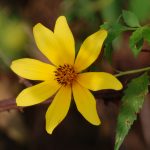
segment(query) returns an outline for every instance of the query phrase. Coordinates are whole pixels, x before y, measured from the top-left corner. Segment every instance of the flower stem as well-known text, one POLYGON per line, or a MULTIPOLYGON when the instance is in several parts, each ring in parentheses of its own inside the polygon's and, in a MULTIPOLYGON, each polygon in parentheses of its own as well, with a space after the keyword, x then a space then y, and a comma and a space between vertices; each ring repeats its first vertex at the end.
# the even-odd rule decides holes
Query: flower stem
POLYGON ((115 75, 115 77, 118 77, 130 74, 133 74, 146 71, 150 71, 150 67, 146 67, 144 68, 138 69, 127 71, 121 72, 115 75))

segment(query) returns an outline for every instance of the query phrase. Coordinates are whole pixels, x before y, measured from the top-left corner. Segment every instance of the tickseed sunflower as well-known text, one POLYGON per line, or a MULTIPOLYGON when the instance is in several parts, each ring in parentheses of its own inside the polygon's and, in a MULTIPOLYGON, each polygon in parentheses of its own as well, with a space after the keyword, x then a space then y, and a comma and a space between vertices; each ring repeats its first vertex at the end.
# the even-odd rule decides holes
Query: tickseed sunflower
POLYGON ((11 65, 11 68, 15 73, 24 78, 32 80, 38 80, 43 82, 25 89, 20 93, 16 99, 17 106, 28 106, 37 104, 42 102, 50 97, 56 93, 54 98, 46 113, 46 129, 48 133, 52 134, 54 129, 66 116, 70 106, 72 95, 73 92, 73 97, 78 110, 87 121, 94 125, 100 125, 100 120, 96 108, 96 102, 94 97, 89 90, 94 91, 105 89, 110 89, 119 90, 122 88, 122 84, 112 75, 108 73, 102 72, 88 72, 84 73, 83 71, 93 63, 99 55, 104 41, 107 36, 107 30, 99 30, 85 39, 81 47, 75 60, 75 45, 73 36, 71 31, 64 16, 60 16, 57 20, 55 25, 54 32, 53 32, 41 24, 39 23, 33 27, 33 32, 34 36, 37 46, 42 53, 50 60, 52 64, 45 63, 35 59, 25 58, 13 61, 11 65))

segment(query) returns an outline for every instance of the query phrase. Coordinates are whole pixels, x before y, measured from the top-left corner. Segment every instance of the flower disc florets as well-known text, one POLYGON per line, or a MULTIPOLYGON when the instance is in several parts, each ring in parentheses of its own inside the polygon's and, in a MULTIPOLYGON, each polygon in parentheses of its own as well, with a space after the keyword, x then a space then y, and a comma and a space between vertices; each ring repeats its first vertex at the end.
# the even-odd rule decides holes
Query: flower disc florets
POLYGON ((57 78, 55 78, 58 82, 59 84, 64 85, 71 85, 74 79, 75 80, 77 76, 77 74, 74 69, 72 65, 66 64, 63 65, 59 65, 59 66, 55 72, 55 77, 57 78))

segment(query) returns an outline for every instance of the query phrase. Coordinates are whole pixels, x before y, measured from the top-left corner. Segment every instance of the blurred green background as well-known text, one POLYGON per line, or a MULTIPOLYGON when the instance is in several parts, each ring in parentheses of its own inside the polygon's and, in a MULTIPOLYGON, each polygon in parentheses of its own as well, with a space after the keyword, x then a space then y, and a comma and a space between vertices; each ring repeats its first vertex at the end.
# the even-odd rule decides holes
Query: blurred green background
MULTIPOLYGON (((34 25, 39 22, 52 29, 54 28, 55 22, 58 16, 62 15, 66 16, 76 41, 76 49, 78 49, 83 40, 89 35, 99 30, 100 25, 106 22, 115 22, 120 15, 123 9, 129 10, 135 13, 140 21, 141 24, 146 24, 150 23, 150 0, 71 0, 4 0, 0 0, 0 100, 15 98, 17 95, 25 86, 19 83, 17 76, 11 72, 9 66, 12 60, 25 57, 35 58, 43 61, 47 61, 45 57, 38 51, 33 38, 32 30, 34 25)), ((98 127, 93 126, 86 122, 77 111, 73 102, 68 115, 64 121, 57 127, 53 135, 48 135, 45 130, 45 113, 48 105, 40 105, 24 108, 22 112, 15 110, 0 112, 0 150, 62 150, 113 150, 116 124, 116 121, 119 107, 117 102, 121 99, 117 97, 116 98, 102 99, 97 99, 97 108, 102 121, 102 125, 98 127)), ((145 66, 150 64, 150 53, 148 54, 143 53, 136 59, 133 58, 128 46, 128 39, 130 32, 122 36, 121 40, 115 43, 116 52, 113 55, 113 60, 112 67, 106 60, 99 62, 98 60, 95 64, 99 69, 113 73, 113 67, 123 70, 136 68, 145 66)), ((145 150, 150 148, 150 135, 145 132, 148 130, 147 124, 143 120, 139 119, 134 126, 121 148, 124 150, 145 150)), ((150 104, 148 101, 146 105, 150 109, 150 104)), ((104 94, 112 94, 108 91, 104 92, 104 94)), ((147 115, 150 117, 150 111, 147 115)), ((145 113, 141 114, 145 117, 145 113)))

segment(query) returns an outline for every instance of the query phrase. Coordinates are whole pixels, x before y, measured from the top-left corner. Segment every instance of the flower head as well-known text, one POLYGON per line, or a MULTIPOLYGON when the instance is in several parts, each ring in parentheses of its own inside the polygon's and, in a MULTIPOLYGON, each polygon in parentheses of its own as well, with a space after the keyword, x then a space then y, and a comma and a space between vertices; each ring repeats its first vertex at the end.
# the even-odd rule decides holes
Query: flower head
POLYGON ((66 20, 65 16, 60 16, 56 22, 55 28, 53 32, 41 24, 39 23, 34 27, 33 32, 36 43, 40 51, 51 61, 52 65, 33 59, 25 58, 13 61, 11 65, 11 68, 15 73, 24 78, 32 80, 38 80, 43 82, 25 89, 19 94, 16 100, 18 106, 28 106, 40 103, 47 99, 56 93, 54 98, 46 113, 46 128, 47 132, 51 134, 56 126, 65 118, 69 109, 73 92, 73 97, 78 110, 87 121, 94 125, 100 125, 100 120, 96 108, 96 102, 93 96, 89 90, 95 91, 105 89, 110 89, 119 90, 122 88, 122 84, 112 75, 108 73, 100 72, 91 72, 81 73, 94 62, 100 53, 102 46, 104 41, 107 36, 107 30, 100 30, 95 33, 91 35, 85 40, 81 46, 76 59, 75 58, 75 48, 74 39, 66 20))

